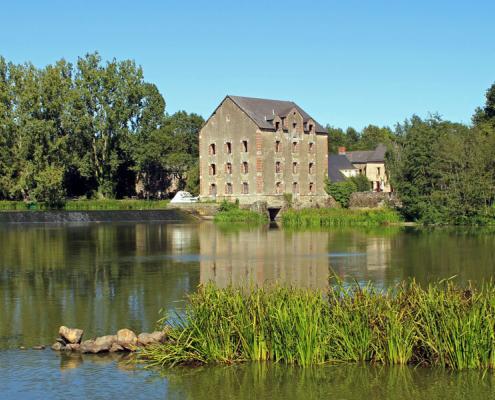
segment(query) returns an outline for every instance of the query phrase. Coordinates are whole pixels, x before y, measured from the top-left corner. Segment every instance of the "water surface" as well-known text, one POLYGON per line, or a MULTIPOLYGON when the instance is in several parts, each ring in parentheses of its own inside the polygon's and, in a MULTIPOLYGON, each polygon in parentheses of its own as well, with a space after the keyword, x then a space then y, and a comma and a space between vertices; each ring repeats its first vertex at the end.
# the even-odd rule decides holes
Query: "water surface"
POLYGON ((456 275, 459 283, 492 278, 495 271, 495 235, 485 232, 450 229, 429 231, 408 228, 364 229, 293 232, 276 227, 241 230, 219 228, 210 223, 188 223, 145 222, 141 223, 9 224, 0 225, 0 398, 44 398, 47 392, 51 398, 107 398, 111 395, 134 398, 249 398, 251 392, 258 398, 317 398, 321 396, 350 399, 366 397, 379 398, 392 394, 394 398, 452 398, 488 398, 492 385, 492 375, 482 378, 479 373, 450 373, 440 370, 359 366, 320 367, 307 370, 269 365, 246 365, 229 368, 220 367, 166 371, 165 375, 133 368, 123 360, 97 356, 68 357, 50 351, 16 350, 17 347, 52 343, 60 324, 84 328, 86 338, 111 333, 126 326, 137 331, 152 330, 162 308, 171 313, 184 307, 184 297, 202 283, 212 281, 219 286, 281 284, 317 288, 327 288, 329 275, 334 272, 346 280, 369 281, 385 288, 411 276, 423 283, 456 275))

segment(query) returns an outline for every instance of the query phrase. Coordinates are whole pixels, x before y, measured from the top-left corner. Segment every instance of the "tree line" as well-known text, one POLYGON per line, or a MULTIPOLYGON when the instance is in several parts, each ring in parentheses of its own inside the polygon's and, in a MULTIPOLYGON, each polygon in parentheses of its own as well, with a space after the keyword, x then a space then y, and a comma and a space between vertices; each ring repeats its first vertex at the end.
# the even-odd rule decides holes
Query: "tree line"
POLYGON ((198 133, 204 121, 201 116, 181 111, 171 115, 165 114, 165 101, 156 86, 144 80, 142 69, 130 60, 118 61, 114 59, 103 64, 99 53, 92 53, 78 59, 75 65, 63 60, 40 69, 29 63, 17 65, 0 58, 0 199, 40 201, 55 205, 68 197, 119 198, 137 195, 148 197, 159 197, 169 187, 180 189, 186 186, 193 191, 197 190, 198 133), (140 184, 136 193, 136 182, 140 184))
POLYGON ((470 125, 443 120, 439 115, 433 115, 423 119, 415 115, 401 123, 396 125, 394 129, 369 125, 359 132, 352 128, 345 130, 329 127, 329 152, 336 152, 339 146, 345 146, 351 150, 373 150, 379 142, 387 146, 386 168, 392 186, 402 205, 400 210, 407 220, 420 221, 429 224, 495 224, 495 83, 486 91, 486 100, 484 106, 475 110, 470 125))

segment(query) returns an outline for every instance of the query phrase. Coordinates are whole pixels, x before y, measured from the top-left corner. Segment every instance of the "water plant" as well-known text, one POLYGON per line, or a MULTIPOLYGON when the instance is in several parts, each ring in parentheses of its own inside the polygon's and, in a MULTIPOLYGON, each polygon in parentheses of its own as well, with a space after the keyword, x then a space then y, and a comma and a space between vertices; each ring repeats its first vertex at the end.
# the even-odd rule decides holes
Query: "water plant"
POLYGON ((142 349, 139 354, 140 361, 153 366, 170 366, 180 364, 227 363, 270 360, 279 363, 307 366, 317 364, 337 362, 370 362, 394 365, 405 364, 440 366, 457 370, 480 368, 495 368, 495 285, 490 282, 478 287, 459 288, 451 281, 438 282, 423 288, 414 281, 404 282, 388 290, 380 290, 369 283, 363 286, 336 281, 331 284, 327 292, 315 290, 274 286, 267 288, 233 288, 219 289, 210 284, 199 287, 198 291, 190 296, 184 313, 160 321, 161 329, 165 325, 169 327, 169 338, 166 343, 142 349))
POLYGON ((218 213, 215 215, 214 220, 216 223, 223 224, 235 224, 244 223, 254 225, 258 225, 268 223, 269 219, 267 215, 263 215, 257 212, 245 209, 239 207, 239 201, 234 202, 236 203, 228 202, 224 200, 219 207, 218 213))
POLYGON ((339 226, 379 226, 401 222, 401 216, 396 212, 389 209, 355 210, 332 208, 314 208, 297 210, 290 209, 283 213, 282 218, 283 227, 306 228, 334 227, 339 226))

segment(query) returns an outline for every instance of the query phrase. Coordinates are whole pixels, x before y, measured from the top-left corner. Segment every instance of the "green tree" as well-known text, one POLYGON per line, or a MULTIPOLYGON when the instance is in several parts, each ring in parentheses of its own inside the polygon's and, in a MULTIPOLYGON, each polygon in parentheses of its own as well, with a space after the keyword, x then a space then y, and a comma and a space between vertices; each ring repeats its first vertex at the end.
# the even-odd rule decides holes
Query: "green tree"
POLYGON ((344 181, 340 182, 331 182, 327 179, 325 183, 325 189, 327 193, 335 199, 342 207, 347 208, 349 207, 349 205, 351 194, 357 191, 357 186, 352 180, 348 179, 344 181))

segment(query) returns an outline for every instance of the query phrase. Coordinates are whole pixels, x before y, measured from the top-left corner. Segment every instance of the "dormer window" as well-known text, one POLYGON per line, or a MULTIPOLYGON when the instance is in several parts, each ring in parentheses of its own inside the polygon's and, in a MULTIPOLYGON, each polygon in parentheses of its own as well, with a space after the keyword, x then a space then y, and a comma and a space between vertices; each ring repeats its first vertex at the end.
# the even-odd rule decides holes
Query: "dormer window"
POLYGON ((275 128, 277 132, 280 128, 280 121, 276 121, 275 124, 275 128))
POLYGON ((313 124, 309 124, 309 129, 308 129, 311 134, 313 132, 313 128, 314 128, 313 124))
POLYGON ((297 125, 296 121, 295 123, 294 121, 292 125, 294 130, 295 128, 296 130, 297 125))

